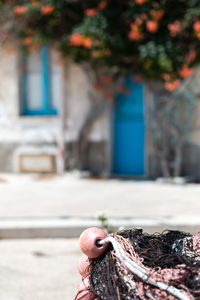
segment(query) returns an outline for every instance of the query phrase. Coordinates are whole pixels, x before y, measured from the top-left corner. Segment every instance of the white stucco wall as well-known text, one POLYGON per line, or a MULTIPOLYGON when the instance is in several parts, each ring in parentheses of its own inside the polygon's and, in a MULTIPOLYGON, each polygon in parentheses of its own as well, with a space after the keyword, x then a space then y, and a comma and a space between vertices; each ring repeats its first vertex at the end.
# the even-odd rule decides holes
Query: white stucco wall
POLYGON ((65 89, 64 96, 65 112, 66 118, 65 122, 66 134, 66 139, 69 141, 76 141, 80 130, 89 110, 89 101, 88 96, 89 88, 89 83, 86 75, 84 71, 77 65, 69 61, 65 65, 64 77, 65 75, 64 81, 65 89))
POLYGON ((5 49, 0 49, 0 139, 1 141, 8 138, 8 132, 11 132, 16 129, 16 118, 18 106, 17 104, 18 92, 18 84, 17 61, 17 57, 16 52, 9 52, 5 49))
MULTIPOLYGON (((89 92, 91 88, 86 72, 79 66, 69 61, 65 67, 65 101, 66 105, 65 109, 66 119, 65 126, 66 124, 66 140, 71 141, 76 141, 81 128, 88 114, 90 106, 89 96, 89 92)), ((108 113, 105 111, 98 119, 95 123, 92 129, 90 136, 90 140, 97 142, 107 140, 108 136, 108 113)))

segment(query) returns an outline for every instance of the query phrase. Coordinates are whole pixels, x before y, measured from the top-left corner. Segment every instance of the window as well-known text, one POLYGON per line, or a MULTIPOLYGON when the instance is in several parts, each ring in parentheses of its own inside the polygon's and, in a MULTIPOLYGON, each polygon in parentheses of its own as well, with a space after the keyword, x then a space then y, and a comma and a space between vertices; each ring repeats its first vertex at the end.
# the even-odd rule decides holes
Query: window
POLYGON ((61 95, 61 84, 60 72, 59 67, 52 63, 51 55, 50 51, 47 46, 43 46, 41 49, 32 51, 27 55, 23 56, 22 88, 22 95, 23 101, 22 114, 25 115, 35 116, 38 115, 56 115, 57 113, 59 99, 61 95))

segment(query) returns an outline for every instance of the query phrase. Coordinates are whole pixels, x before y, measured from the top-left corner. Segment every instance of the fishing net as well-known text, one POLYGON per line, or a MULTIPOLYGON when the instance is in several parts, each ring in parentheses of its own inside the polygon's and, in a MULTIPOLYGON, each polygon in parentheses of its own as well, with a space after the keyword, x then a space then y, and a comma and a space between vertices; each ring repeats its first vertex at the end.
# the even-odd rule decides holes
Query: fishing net
POLYGON ((90 288, 95 294, 94 299, 104 300, 155 299, 161 300, 170 299, 193 300, 191 299, 200 300, 200 233, 192 236, 191 234, 178 231, 166 231, 161 234, 146 234, 141 229, 131 229, 108 235, 111 242, 108 249, 102 257, 95 259, 90 259, 90 288))

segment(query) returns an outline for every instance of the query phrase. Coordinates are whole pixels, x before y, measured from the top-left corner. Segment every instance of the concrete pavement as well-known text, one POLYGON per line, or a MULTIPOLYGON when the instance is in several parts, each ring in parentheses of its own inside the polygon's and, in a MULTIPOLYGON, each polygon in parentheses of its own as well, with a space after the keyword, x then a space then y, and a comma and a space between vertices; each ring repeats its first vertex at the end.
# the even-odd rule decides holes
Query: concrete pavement
POLYGON ((80 255, 80 251, 78 245, 78 241, 75 239, 48 239, 44 240, 0 240, 0 300, 59 300, 63 299, 68 300, 72 300, 77 286, 81 282, 81 278, 77 271, 77 265, 80 255))
POLYGON ((168 184, 146 181, 135 181, 131 180, 127 181, 115 179, 100 180, 80 178, 79 174, 73 173, 66 173, 63 177, 49 176, 0 174, 0 217, 58 217, 62 216, 91 217, 95 217, 103 213, 110 217, 198 217, 200 216, 200 185, 193 184, 179 185, 168 184))

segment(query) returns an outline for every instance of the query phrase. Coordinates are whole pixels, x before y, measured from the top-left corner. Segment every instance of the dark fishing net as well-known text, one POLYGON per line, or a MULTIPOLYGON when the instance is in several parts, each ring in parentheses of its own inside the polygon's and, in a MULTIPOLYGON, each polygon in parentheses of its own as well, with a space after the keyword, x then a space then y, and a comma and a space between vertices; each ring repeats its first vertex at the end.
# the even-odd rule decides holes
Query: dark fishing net
POLYGON ((142 230, 137 229, 135 230, 126 230, 110 235, 115 238, 125 251, 130 259, 143 268, 148 275, 148 281, 143 280, 128 269, 126 265, 117 257, 116 253, 111 244, 104 256, 97 259, 91 259, 90 285, 96 296, 95 299, 104 300, 115 300, 124 299, 128 300, 133 299, 137 300, 142 299, 156 299, 160 300, 171 299, 181 299, 174 296, 167 290, 161 289, 151 284, 151 282, 160 282, 178 289, 182 294, 184 299, 191 299, 200 300, 200 233, 193 236, 191 234, 178 231, 166 231, 161 234, 155 234, 151 235, 143 233, 142 230))

